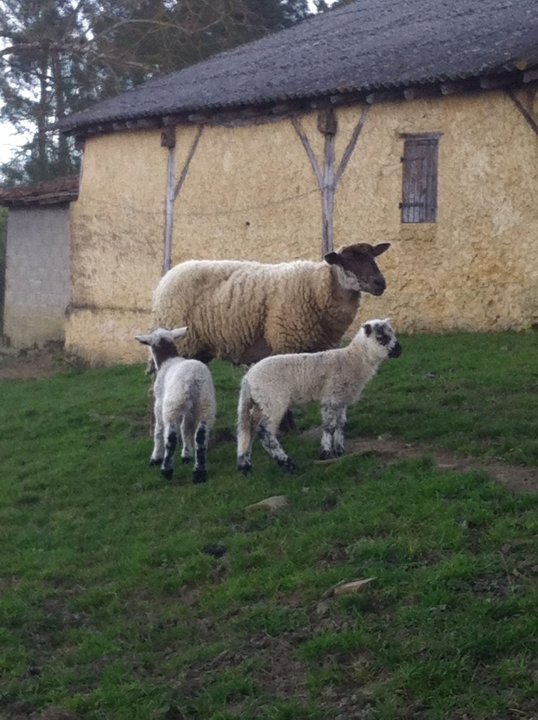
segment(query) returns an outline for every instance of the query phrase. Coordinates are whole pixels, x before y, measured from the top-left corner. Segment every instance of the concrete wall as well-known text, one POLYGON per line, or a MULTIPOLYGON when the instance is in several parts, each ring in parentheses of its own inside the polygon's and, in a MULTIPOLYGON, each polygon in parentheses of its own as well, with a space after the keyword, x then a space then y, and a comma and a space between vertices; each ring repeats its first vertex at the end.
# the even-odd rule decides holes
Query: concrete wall
POLYGON ((3 332, 13 347, 23 348, 39 345, 51 340, 58 341, 64 340, 65 311, 70 298, 69 207, 65 205, 46 208, 10 208, 8 218, 6 261, 6 282, 3 332))
MULTIPOLYGON (((400 332, 522 329, 538 322, 538 139, 509 96, 500 90, 486 93, 374 105, 336 192, 334 223, 335 247, 359 241, 392 243, 392 249, 379 259, 389 285, 382 299, 365 296, 360 318, 389 315, 400 332), (443 133, 439 143, 438 223, 401 225, 399 203, 402 199, 402 133, 443 133)), ((168 150, 161 147, 159 131, 119 133, 87 141, 81 190, 73 217, 74 307, 67 328, 68 345, 92 362, 141 360, 144 354, 131 340, 133 333, 148 326, 152 290, 160 275, 163 255, 164 211, 168 150), (103 326, 112 339, 103 345, 103 326)), ((205 127, 174 207, 173 264, 188 258, 249 258, 268 261, 321 257, 321 201, 317 182, 303 146, 288 118, 268 123, 238 127, 205 127)), ((356 106, 337 110, 336 163, 340 160, 363 108, 356 106)), ((180 176, 197 130, 192 127, 177 127, 176 178, 180 176)), ((323 158, 323 137, 317 129, 315 112, 301 117, 302 124, 321 165, 323 158)))

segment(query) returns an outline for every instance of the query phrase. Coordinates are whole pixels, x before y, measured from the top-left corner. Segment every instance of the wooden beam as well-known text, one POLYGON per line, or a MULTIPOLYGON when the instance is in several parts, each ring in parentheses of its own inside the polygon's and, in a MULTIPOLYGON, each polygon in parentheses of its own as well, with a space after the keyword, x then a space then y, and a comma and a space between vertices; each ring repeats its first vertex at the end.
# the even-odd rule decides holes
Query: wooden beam
POLYGON ((446 95, 457 94, 465 91, 469 89, 469 85, 465 83, 461 82, 447 82, 445 83, 441 83, 440 88, 442 95, 446 95))
POLYGON ((325 135, 335 135, 337 131, 337 121, 335 112, 332 107, 322 109, 318 112, 317 123, 318 130, 325 135))
POLYGON ((150 117, 148 118, 141 118, 136 121, 136 127, 139 129, 155 129, 161 127, 161 117, 150 117))
POLYGON ((167 175, 165 203, 164 241, 162 274, 164 275, 171 267, 173 229, 175 193, 175 173, 176 151, 175 146, 168 148, 167 171, 167 175))
POLYGON ((523 82, 525 83, 529 83, 533 81, 538 80, 538 68, 534 68, 536 69, 525 71, 523 74, 523 82))
POLYGON ((176 125, 169 125, 162 128, 161 133, 161 142, 160 140, 161 147, 173 148, 176 144, 176 125))
POLYGON ((180 115, 165 115, 161 117, 161 122, 164 127, 169 126, 174 126, 185 120, 184 116, 180 115))
POLYGON ((495 89, 504 87, 518 83, 521 77, 520 73, 515 74, 511 72, 511 74, 492 77, 482 77, 479 81, 480 88, 485 89, 495 89))
POLYGON ((368 105, 362 109, 360 117, 354 129, 350 139, 344 151, 340 162, 336 172, 336 183, 338 183, 344 172, 354 150, 368 116, 369 109, 368 105))
POLYGON ((397 100, 402 100, 402 90, 400 89, 398 90, 377 91, 366 95, 365 101, 370 105, 382 102, 385 102, 397 100))
POLYGON ((518 98, 514 92, 513 88, 509 88, 507 91, 512 100, 530 127, 538 137, 538 123, 533 117, 529 111, 524 106, 518 98))
POLYGON ((429 86, 417 86, 405 88, 403 92, 404 98, 405 100, 410 101, 418 99, 431 97, 439 94, 439 90, 438 86, 427 85, 429 86))

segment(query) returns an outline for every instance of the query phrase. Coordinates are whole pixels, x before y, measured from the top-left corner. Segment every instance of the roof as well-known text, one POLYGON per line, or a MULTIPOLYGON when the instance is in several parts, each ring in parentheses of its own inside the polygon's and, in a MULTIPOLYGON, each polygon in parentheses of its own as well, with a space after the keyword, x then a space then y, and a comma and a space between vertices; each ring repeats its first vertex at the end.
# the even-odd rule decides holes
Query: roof
POLYGON ((365 92, 506 73, 538 65, 538 0, 384 0, 357 0, 348 4, 326 11, 291 27, 171 74, 155 78, 140 86, 65 119, 60 126, 64 132, 81 132, 98 123, 266 105, 279 102, 361 91, 365 92))
POLYGON ((78 198, 78 194, 79 180, 78 176, 69 176, 47 181, 43 181, 30 186, 19 187, 11 189, 0 189, 0 205, 11 207, 52 205, 68 203, 78 198))

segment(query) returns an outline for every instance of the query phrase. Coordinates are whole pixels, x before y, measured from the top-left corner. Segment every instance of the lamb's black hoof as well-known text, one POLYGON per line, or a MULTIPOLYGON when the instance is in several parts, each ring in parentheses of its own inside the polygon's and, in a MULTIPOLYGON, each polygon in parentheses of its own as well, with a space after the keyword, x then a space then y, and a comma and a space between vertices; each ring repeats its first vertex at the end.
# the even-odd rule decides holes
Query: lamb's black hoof
POLYGON ((163 458, 150 458, 149 462, 149 466, 153 466, 160 465, 162 464, 163 458))
POLYGON ((252 471, 252 464, 248 463, 244 463, 242 464, 238 464, 237 466, 237 470, 245 476, 248 476, 252 471))
POLYGON ((163 477, 167 480, 171 480, 173 475, 173 468, 168 468, 164 469, 161 469, 161 473, 163 477))
POLYGON ((182 464, 190 464, 192 460, 192 458, 188 456, 186 456, 181 458, 182 464))
POLYGON ((279 461, 279 465, 283 471, 290 473, 292 473, 296 471, 297 467, 296 465, 291 458, 288 458, 284 461, 279 461))
POLYGON ((204 469, 195 469, 193 473, 192 480, 193 484, 201 484, 206 482, 207 478, 207 471, 204 469))
POLYGON ((319 459, 323 461, 326 460, 332 459, 334 456, 332 452, 328 450, 321 450, 319 455, 319 459))

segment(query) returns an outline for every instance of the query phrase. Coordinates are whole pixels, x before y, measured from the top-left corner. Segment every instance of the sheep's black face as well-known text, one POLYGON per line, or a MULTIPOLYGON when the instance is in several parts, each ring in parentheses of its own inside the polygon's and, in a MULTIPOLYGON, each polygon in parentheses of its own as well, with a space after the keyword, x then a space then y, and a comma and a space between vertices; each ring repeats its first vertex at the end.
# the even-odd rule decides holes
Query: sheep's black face
POLYGON ((331 265, 337 265, 343 272, 345 280, 342 284, 349 289, 366 292, 377 296, 382 295, 386 287, 386 282, 375 260, 377 256, 389 249, 390 243, 385 243, 373 246, 363 242, 345 247, 339 252, 328 253, 325 257, 326 262, 331 265))

